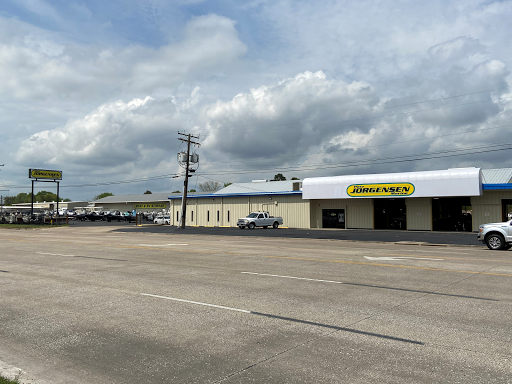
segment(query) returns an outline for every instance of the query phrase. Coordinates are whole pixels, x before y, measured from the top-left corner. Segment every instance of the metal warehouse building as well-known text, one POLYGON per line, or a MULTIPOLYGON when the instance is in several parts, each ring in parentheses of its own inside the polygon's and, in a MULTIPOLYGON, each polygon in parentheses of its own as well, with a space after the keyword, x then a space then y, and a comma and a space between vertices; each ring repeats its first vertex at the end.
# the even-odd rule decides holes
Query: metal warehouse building
MULTIPOLYGON (((237 219, 255 211, 268 211, 271 215, 283 217, 284 225, 291 228, 350 228, 416 230, 454 230, 477 231, 479 224, 504 221, 512 210, 512 168, 484 170, 477 168, 458 168, 449 170, 307 178, 302 181, 259 181, 233 184, 214 193, 195 193, 188 196, 186 226, 201 226, 236 227, 237 219)), ((93 202, 107 209, 126 210, 136 209, 144 211, 143 204, 149 207, 166 202, 165 207, 171 214, 171 224, 178 225, 182 194, 154 194, 149 195, 115 196, 93 202)))
MULTIPOLYGON (((283 217, 284 225, 293 228, 352 228, 414 230, 454 230, 477 231, 479 224, 506 220, 508 213, 512 212, 512 168, 505 169, 483 170, 475 167, 434 171, 308 178, 302 182, 284 181, 241 183, 231 185, 215 193, 192 196, 187 203, 187 225, 210 226, 236 226, 237 219, 253 211, 268 211, 271 215, 283 217)), ((178 224, 181 205, 181 196, 170 196, 173 224, 178 224)))

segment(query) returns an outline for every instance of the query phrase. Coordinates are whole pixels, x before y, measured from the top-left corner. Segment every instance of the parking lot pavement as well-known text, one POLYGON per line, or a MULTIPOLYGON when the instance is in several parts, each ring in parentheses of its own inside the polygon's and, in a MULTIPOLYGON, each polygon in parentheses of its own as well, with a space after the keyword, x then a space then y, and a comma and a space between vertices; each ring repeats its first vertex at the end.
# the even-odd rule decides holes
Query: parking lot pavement
POLYGON ((188 227, 184 230, 179 229, 175 226, 157 226, 147 223, 141 227, 136 227, 134 223, 80 222, 72 222, 72 226, 81 227, 88 226, 107 226, 118 232, 143 233, 166 233, 175 235, 183 234, 223 236, 248 237, 272 237, 320 239, 345 240, 363 242, 411 242, 429 244, 484 246, 477 239, 476 233, 466 232, 442 232, 420 231, 381 230, 351 229, 344 230, 334 229, 295 229, 289 228, 269 229, 257 228, 252 230, 246 229, 218 227, 188 227))
POLYGON ((188 235, 118 231, 130 228, 91 225, 30 231, 0 230, 0 360, 25 370, 44 381, 54 383, 234 383, 492 383, 510 383, 512 362, 510 319, 512 312, 512 253, 473 247, 430 247, 364 242, 334 242, 323 239, 188 235))

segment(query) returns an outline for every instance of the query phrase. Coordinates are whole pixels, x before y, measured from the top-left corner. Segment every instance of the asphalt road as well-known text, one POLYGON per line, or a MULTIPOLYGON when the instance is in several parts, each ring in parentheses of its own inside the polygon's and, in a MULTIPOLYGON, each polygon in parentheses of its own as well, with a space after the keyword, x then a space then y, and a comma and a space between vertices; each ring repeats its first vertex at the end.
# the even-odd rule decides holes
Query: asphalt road
POLYGON ((477 240, 477 234, 470 232, 442 232, 420 231, 382 230, 352 229, 343 230, 335 229, 302 229, 288 228, 270 229, 256 228, 252 230, 246 229, 218 227, 188 227, 184 230, 179 229, 175 226, 152 225, 151 223, 146 223, 141 227, 136 227, 134 223, 102 222, 77 222, 71 221, 70 225, 74 227, 115 227, 117 232, 137 233, 180 234, 206 235, 236 237, 277 237, 288 238, 321 239, 342 240, 364 242, 420 242, 428 244, 459 245, 465 245, 482 246, 483 244, 477 240))
POLYGON ((76 226, 38 230, 0 230, 0 360, 24 369, 29 377, 48 383, 307 383, 512 383, 512 289, 512 251, 490 251, 481 247, 426 247, 397 244, 293 238, 211 236, 203 234, 125 232, 128 226, 76 226))

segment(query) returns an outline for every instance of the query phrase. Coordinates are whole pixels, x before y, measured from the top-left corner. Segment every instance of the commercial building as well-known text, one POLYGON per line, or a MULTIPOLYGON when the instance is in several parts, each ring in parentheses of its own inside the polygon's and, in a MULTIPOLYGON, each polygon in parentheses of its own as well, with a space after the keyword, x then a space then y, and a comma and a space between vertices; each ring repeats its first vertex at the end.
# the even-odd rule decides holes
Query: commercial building
MULTIPOLYGON (((283 217, 284 225, 293 228, 351 228, 442 231, 458 230, 465 231, 477 231, 479 224, 506 220, 512 209, 512 168, 487 170, 476 168, 462 168, 436 171, 309 178, 302 181, 262 181, 234 184, 214 193, 195 196, 189 198, 187 212, 187 225, 212 226, 236 226, 237 219, 253 211, 267 210, 271 215, 283 217)), ((178 223, 182 196, 170 196, 172 221, 178 223)))
MULTIPOLYGON (((236 227, 237 219, 255 211, 268 211, 271 215, 283 217, 284 225, 291 228, 351 228, 441 231, 459 230, 464 231, 477 231, 479 224, 504 221, 512 210, 512 168, 483 170, 476 167, 432 171, 308 178, 301 181, 275 181, 257 180, 250 183, 236 183, 213 193, 193 193, 188 196, 186 226, 201 226, 236 227)), ((178 225, 182 198, 181 193, 167 194, 112 196, 93 202, 97 206, 103 206, 103 210, 131 210, 148 211, 155 207, 169 211, 172 225, 178 225)))
MULTIPOLYGON (((90 203, 89 209, 94 207, 95 210, 129 212, 135 210, 140 212, 153 211, 169 211, 173 203, 169 199, 173 196, 181 197, 181 193, 164 192, 164 193, 141 194, 110 196, 108 196, 90 203)), ((205 193, 189 192, 189 196, 202 195, 205 193)))

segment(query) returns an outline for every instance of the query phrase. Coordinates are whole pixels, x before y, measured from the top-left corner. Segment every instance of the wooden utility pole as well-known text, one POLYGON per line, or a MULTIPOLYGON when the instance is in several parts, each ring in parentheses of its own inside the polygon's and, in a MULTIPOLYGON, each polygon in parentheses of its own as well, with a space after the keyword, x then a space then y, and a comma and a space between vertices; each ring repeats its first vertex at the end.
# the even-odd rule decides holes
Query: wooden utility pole
POLYGON ((185 166, 186 174, 185 172, 184 189, 182 199, 180 222, 178 228, 185 229, 187 200, 188 186, 189 170, 191 162, 190 156, 190 148, 191 144, 195 145, 200 146, 200 144, 191 140, 192 138, 199 139, 199 137, 191 134, 177 133, 186 137, 186 139, 182 138, 177 138, 180 140, 187 143, 186 161, 185 166))
MULTIPOLYGON (((3 196, 4 195, 0 196, 0 215, 3 214, 3 196)), ((4 165, 5 164, 1 164, 0 166, 3 167, 4 165)), ((6 189, 7 190, 0 190, 1 191, 10 191, 6 189)))

